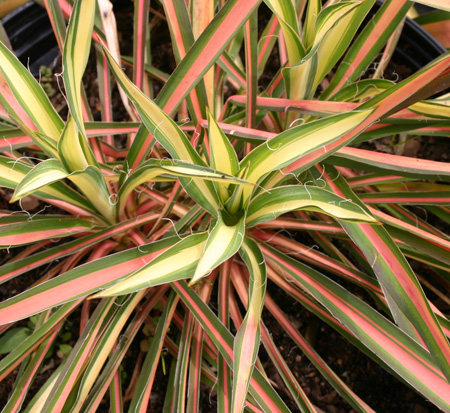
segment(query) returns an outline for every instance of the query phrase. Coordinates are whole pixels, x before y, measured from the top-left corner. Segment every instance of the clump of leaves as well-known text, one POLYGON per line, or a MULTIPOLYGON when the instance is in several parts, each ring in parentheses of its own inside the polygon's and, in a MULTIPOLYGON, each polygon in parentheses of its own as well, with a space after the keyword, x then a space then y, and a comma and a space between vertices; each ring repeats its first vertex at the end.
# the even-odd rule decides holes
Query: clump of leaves
POLYGON ((218 411, 289 411, 290 402, 302 411, 317 411, 284 359, 261 314, 264 306, 322 375, 356 411, 373 411, 333 370, 302 335, 266 289, 272 283, 327 323, 351 343, 440 408, 450 410, 449 319, 441 307, 445 297, 434 286, 438 282, 447 291, 450 271, 450 237, 425 220, 420 219, 411 207, 424 208, 429 215, 450 223, 448 180, 450 180, 450 165, 360 149, 353 144, 399 133, 448 135, 449 107, 447 97, 421 101, 449 85, 450 55, 445 54, 398 84, 383 79, 383 64, 372 77, 360 80, 365 68, 382 53, 382 62, 388 60, 411 4, 409 0, 386 1, 373 18, 373 23, 358 31, 375 1, 265 1, 273 15, 258 38, 258 0, 229 0, 216 11, 214 3, 163 1, 177 68, 169 75, 151 66, 147 0, 135 0, 133 57, 120 57, 110 1, 45 2, 63 55, 63 78, 70 115, 62 120, 41 87, 5 46, 0 45, 3 140, 0 143, 0 186, 14 190, 12 203, 30 195, 60 209, 61 214, 0 212, 0 241, 5 250, 24 247, 0 268, 2 283, 31 271, 41 277, 33 286, 0 304, 0 323, 5 336, 16 327, 16 321, 39 315, 27 338, 20 342, 0 361, 0 377, 5 377, 21 365, 6 411, 19 411, 34 377, 71 314, 80 309, 80 332, 73 349, 66 345, 67 358, 34 396, 25 411, 95 411, 108 393, 112 411, 122 411, 125 402, 130 411, 147 411, 159 363, 171 363, 164 409, 172 411, 198 411, 201 383, 217 391, 218 411), (97 57, 102 121, 93 122, 82 81, 92 43, 97 57), (138 349, 143 335, 149 340, 136 363, 136 371, 127 374, 131 383, 126 391, 121 389, 121 366, 133 341, 138 349), (114 122, 110 101, 113 74, 131 121, 114 122), (277 43, 280 66, 267 89, 258 90, 258 80, 277 43), (275 390, 258 357, 261 342, 286 387, 275 390), (284 234, 284 231, 307 232, 321 248, 321 253, 284 234), (427 277, 417 277, 406 258, 422 264, 427 277), (125 150, 118 147, 113 135, 130 134, 125 150), (134 66, 132 80, 121 69, 122 61, 134 66), (443 299, 433 300, 424 293, 421 282, 443 299), (164 82, 156 97, 153 96, 153 82, 164 82), (224 101, 224 90, 236 90, 236 94, 224 101), (164 346, 172 356, 161 359, 164 346), (245 47, 245 63, 238 52, 245 47))

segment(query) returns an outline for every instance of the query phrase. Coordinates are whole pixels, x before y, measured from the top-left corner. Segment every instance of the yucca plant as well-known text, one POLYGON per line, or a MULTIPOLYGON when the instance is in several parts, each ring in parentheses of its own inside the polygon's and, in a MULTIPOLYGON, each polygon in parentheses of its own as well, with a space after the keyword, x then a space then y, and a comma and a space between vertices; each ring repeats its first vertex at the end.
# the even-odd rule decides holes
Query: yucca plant
MULTIPOLYGON (((321 374, 355 411, 373 411, 326 363, 271 294, 277 286, 283 293, 283 301, 301 304, 382 367, 444 411, 450 411, 450 321, 441 304, 448 301, 450 273, 450 236, 417 215, 417 206, 441 225, 450 224, 450 165, 358 148, 360 143, 394 135, 448 135, 450 112, 448 97, 430 98, 450 84, 450 54, 444 55, 410 77, 397 83, 382 78, 412 1, 386 0, 367 26, 361 25, 376 1, 265 0, 271 15, 266 27, 258 28, 258 0, 229 0, 225 2, 163 0, 160 15, 167 20, 177 67, 171 74, 151 66, 148 0, 134 0, 134 51, 132 57, 120 56, 113 12, 109 0, 44 0, 62 53, 64 90, 70 114, 63 120, 38 83, 5 46, 0 44, 2 124, 0 185, 13 191, 10 210, 0 211, 0 242, 5 253, 0 270, 2 284, 25 274, 34 274, 34 285, 0 303, 1 343, 10 347, 0 362, 0 378, 16 374, 15 383, 3 412, 103 411, 108 402, 112 411, 148 411, 158 366, 169 369, 163 411, 198 411, 201 388, 206 385, 216 395, 218 412, 260 412, 317 411, 317 403, 310 399, 289 366, 262 313, 265 308, 321 374), (32 383, 43 368, 45 357, 62 342, 63 331, 76 320, 80 332, 59 366, 32 397, 27 397, 32 383), (82 80, 91 48, 96 55, 102 121, 93 121, 82 80), (110 103, 114 79, 119 86, 129 119, 114 120, 110 103), (268 87, 258 83, 270 58, 277 55, 279 64, 268 87), (276 385, 259 358, 261 343, 280 379, 276 385), (43 201, 38 213, 29 213, 20 205, 23 198, 31 196, 43 201), (123 388, 123 365, 130 356, 136 365, 123 388), (136 343, 145 335, 149 346, 141 351, 136 343), (375 61, 377 69, 364 77, 365 69, 375 61), (154 97, 154 82, 163 82, 163 88, 154 97), (120 67, 132 66, 131 78, 120 67), (303 244, 305 232, 314 244, 303 244), (420 264, 414 272, 410 260, 420 264)), ((450 1, 422 1, 444 10, 450 10, 450 1)))

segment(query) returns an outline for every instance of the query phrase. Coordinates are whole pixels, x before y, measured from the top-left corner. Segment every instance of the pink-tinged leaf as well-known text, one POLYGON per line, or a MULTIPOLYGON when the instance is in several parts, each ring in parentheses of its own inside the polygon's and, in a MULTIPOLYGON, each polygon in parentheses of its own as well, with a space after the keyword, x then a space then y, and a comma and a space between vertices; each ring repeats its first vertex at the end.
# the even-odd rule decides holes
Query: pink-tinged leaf
POLYGON ((148 406, 150 399, 150 395, 155 377, 159 359, 161 356, 161 351, 164 343, 164 339, 168 331, 177 305, 180 298, 172 291, 169 297, 160 317, 152 340, 141 370, 130 405, 130 411, 143 412, 147 411, 148 406))
POLYGON ((95 223, 91 220, 70 218, 66 216, 56 217, 47 216, 45 217, 36 217, 30 221, 27 217, 21 217, 21 222, 8 223, 7 217, 0 219, 0 246, 14 246, 23 245, 36 242, 47 239, 55 239, 70 236, 77 233, 84 232, 89 232, 95 228, 95 223))
POLYGON ((134 21, 134 50, 133 54, 134 58, 133 73, 133 81, 139 89, 143 89, 145 69, 145 60, 147 40, 148 26, 148 17, 150 0, 135 0, 134 21))
POLYGON ((270 296, 267 296, 265 304, 267 308, 272 314, 277 319, 288 334, 299 347, 301 350, 315 366, 323 376, 352 407, 360 411, 369 412, 373 412, 373 410, 348 387, 328 365, 320 356, 313 347, 296 329, 270 296))
POLYGON ((325 307, 366 346, 386 363, 391 368, 441 409, 446 410, 450 408, 450 385, 431 357, 429 352, 365 303, 328 278, 269 247, 260 246, 266 258, 274 262, 275 268, 279 267, 281 271, 289 275, 289 280, 295 281, 325 307))
POLYGON ((31 356, 29 361, 28 361, 25 369, 22 373, 16 380, 13 391, 9 396, 7 404, 3 407, 3 412, 18 412, 20 411, 25 398, 32 386, 33 380, 46 356, 47 356, 51 346, 55 345, 55 341, 62 325, 62 322, 58 327, 54 329, 50 335, 35 351, 31 356))
MULTIPOLYGON (((260 325, 261 337, 267 352, 277 368, 278 372, 281 376, 290 391, 292 396, 301 410, 307 412, 316 412, 316 411, 290 370, 282 356, 272 340, 269 332, 261 321, 260 325)), ((238 268, 234 267, 233 270, 234 270, 232 280, 242 302, 247 309, 248 307, 248 286, 246 282, 247 280, 242 271, 238 268)), ((240 325, 236 322, 236 318, 240 315, 237 305, 236 300, 233 299, 231 311, 238 311, 238 315, 233 315, 233 319, 236 326, 240 325)), ((243 323, 241 319, 239 323, 243 323)))
POLYGON ((246 238, 241 246, 240 254, 251 274, 250 279, 250 284, 248 290, 248 303, 246 316, 236 335, 233 348, 234 357, 233 368, 234 373, 232 391, 232 412, 238 412, 243 410, 252 373, 256 360, 259 348, 260 340, 260 324, 262 309, 263 309, 267 280, 266 270, 263 256, 255 241, 246 238))
POLYGON ((368 24, 350 49, 340 65, 330 85, 322 95, 322 99, 324 99, 342 88, 343 86, 356 80, 377 55, 401 20, 404 17, 411 6, 410 2, 406 0, 387 0, 383 6, 372 20, 372 24, 368 24))
POLYGON ((189 92, 200 80, 206 72, 215 62, 221 53, 232 38, 243 25, 254 10, 260 4, 261 0, 228 0, 215 17, 211 23, 194 44, 189 51, 186 56, 178 66, 160 92, 156 101, 158 105, 164 109, 166 113, 172 113, 189 92))
POLYGON ((435 179, 440 177, 450 180, 450 164, 448 163, 396 155, 365 150, 356 148, 344 147, 334 154, 335 159, 345 159, 346 166, 352 166, 357 164, 360 166, 363 164, 368 165, 371 169, 387 171, 401 175, 435 179))
MULTIPOLYGON (((217 317, 211 310, 187 285, 183 280, 179 282, 174 282, 172 286, 180 296, 183 301, 193 314, 224 357, 228 365, 232 366, 234 357, 232 348, 233 342, 233 337, 227 328, 219 321, 217 317)), ((252 396, 265 411, 272 412, 289 412, 289 410, 279 396, 270 385, 258 370, 254 368, 249 390, 252 396)))
POLYGON ((377 282, 373 278, 354 268, 313 249, 280 234, 270 231, 263 231, 257 230, 252 232, 252 236, 260 240, 280 247, 284 250, 288 250, 301 257, 301 260, 306 262, 318 268, 329 271, 376 294, 381 296, 381 290, 377 282))
POLYGON ((0 269, 0 284, 21 274, 53 261, 56 261, 68 255, 72 254, 108 239, 124 231, 128 231, 136 227, 157 220, 158 214, 148 213, 139 217, 139 219, 133 219, 116 225, 79 239, 51 248, 23 257, 17 256, 15 261, 11 261, 3 265, 0 269))
POLYGON ((114 316, 114 311, 111 311, 114 304, 114 299, 105 299, 97 305, 86 326, 70 354, 65 360, 62 370, 58 377, 47 398, 44 406, 43 411, 60 412, 62 411, 68 397, 76 382, 79 375, 84 369, 86 361, 91 357, 95 347, 97 345, 103 331, 104 326, 111 322, 114 316))
MULTIPOLYGON (((191 24, 192 17, 189 16, 188 8, 187 2, 180 0, 164 1, 164 9, 171 35, 174 55, 177 64, 180 64, 184 59, 188 50, 189 50, 194 42, 194 36, 195 26, 199 19, 196 18, 191 24)), ((207 106, 205 89, 201 81, 196 88, 190 92, 186 99, 190 114, 193 118, 194 124, 205 115, 204 108, 207 106)), ((199 20, 203 20, 203 16, 209 19, 209 13, 204 13, 208 16, 203 15, 199 20)), ((195 8, 194 2, 190 3, 191 10, 195 8)))
MULTIPOLYGON (((340 222, 343 227, 355 243, 361 250, 377 276, 394 316, 398 315, 397 322, 401 323, 401 327, 412 334, 406 320, 411 323, 427 346, 434 359, 446 377, 450 379, 450 346, 442 330, 414 273, 403 255, 386 230, 381 226, 340 222)), ((332 181, 324 171, 324 178, 328 185, 336 193, 359 203, 356 197, 341 177, 332 181)))
POLYGON ((77 302, 62 305, 60 308, 53 312, 47 320, 34 331, 28 339, 19 344, 16 348, 3 358, 0 362, 0 381, 4 378, 44 340, 51 334, 54 329, 57 329, 61 322, 63 320, 80 304, 81 300, 75 301, 77 302))
POLYGON ((144 246, 144 251, 137 248, 131 249, 93 261, 75 268, 45 283, 41 284, 5 301, 0 304, 0 325, 24 318, 69 301, 73 301, 86 296, 106 287, 110 286, 141 268, 151 260, 159 255, 165 250, 179 241, 178 237, 173 237, 144 246))

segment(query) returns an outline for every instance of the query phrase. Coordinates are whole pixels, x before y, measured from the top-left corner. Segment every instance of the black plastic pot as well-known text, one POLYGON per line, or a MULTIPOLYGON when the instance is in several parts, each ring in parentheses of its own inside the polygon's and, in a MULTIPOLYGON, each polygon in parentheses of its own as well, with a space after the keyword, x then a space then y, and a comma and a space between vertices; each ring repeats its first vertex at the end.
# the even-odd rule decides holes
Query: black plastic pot
POLYGON ((34 2, 29 2, 14 11, 2 19, 3 26, 9 38, 14 52, 21 62, 30 70, 33 75, 38 76, 40 66, 53 67, 59 54, 59 49, 47 14, 45 10, 34 2))
POLYGON ((447 49, 443 46, 433 37, 418 24, 413 20, 407 18, 400 38, 394 54, 392 58, 394 62, 400 62, 409 68, 414 73, 439 56, 447 52, 447 49))
MULTIPOLYGON (((14 52, 18 58, 31 72, 35 76, 39 76, 39 69, 41 65, 48 67, 53 68, 59 55, 59 49, 46 10, 34 2, 30 1, 4 17, 1 21, 10 40, 14 52)), ((126 4, 130 4, 130 0, 112 0, 115 10, 126 4)))

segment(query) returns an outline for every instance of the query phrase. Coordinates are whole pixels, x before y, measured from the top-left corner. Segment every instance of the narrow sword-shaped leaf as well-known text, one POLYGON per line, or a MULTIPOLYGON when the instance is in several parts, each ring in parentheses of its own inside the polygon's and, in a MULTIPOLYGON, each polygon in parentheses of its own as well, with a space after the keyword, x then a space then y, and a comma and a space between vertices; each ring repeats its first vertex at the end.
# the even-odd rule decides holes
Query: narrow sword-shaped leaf
POLYGON ((405 0, 388 0, 382 6, 371 22, 365 27, 360 35, 351 47, 342 61, 329 86, 320 98, 324 100, 341 89, 345 85, 356 80, 377 55, 401 20, 404 18, 411 5, 409 1, 405 0))
POLYGON ((430 354, 424 348, 366 304, 343 288, 326 277, 271 248, 264 246, 260 246, 266 257, 273 261, 296 280, 323 305, 346 327, 356 335, 358 339, 415 388, 444 410, 448 409, 450 405, 450 395, 448 382, 434 364, 430 354))
MULTIPOLYGON (((233 353, 232 349, 233 341, 233 337, 227 328, 223 325, 212 311, 184 281, 181 281, 172 283, 172 286, 180 296, 183 301, 192 312, 221 353, 229 366, 233 366, 233 353)), ((254 368, 252 378, 250 382, 250 392, 253 397, 265 412, 270 413, 277 411, 282 413, 290 411, 279 396, 258 370, 254 368)))
MULTIPOLYGON (((229 305, 231 292, 230 287, 230 280, 233 258, 231 258, 220 266, 218 293, 218 318, 228 330, 230 326, 229 305)), ((217 411, 219 413, 230 413, 231 403, 231 370, 221 353, 219 352, 217 359, 218 372, 217 373, 218 378, 217 391, 218 406, 217 411)))
POLYGON ((65 216, 54 218, 50 216, 44 216, 42 217, 35 217, 31 220, 22 222, 0 225, 0 246, 10 246, 23 245, 47 239, 61 238, 82 232, 87 232, 95 228, 95 224, 90 220, 78 219, 65 216))
MULTIPOLYGON (((370 226, 366 224, 354 224, 346 222, 340 223, 355 243, 362 251, 371 265, 388 300, 389 305, 394 303, 418 331, 437 363, 446 377, 450 379, 450 346, 442 330, 431 309, 424 293, 413 271, 393 240, 382 226, 370 226), (389 302, 391 298, 394 302, 389 302)), ((334 191, 350 198, 356 198, 349 187, 343 181, 341 177, 333 182, 327 178, 327 182, 334 191)))
MULTIPOLYGON (((133 340, 145 321, 146 317, 166 292, 169 287, 168 285, 155 289, 149 299, 138 308, 134 317, 129 324, 125 332, 119 339, 115 348, 111 354, 107 363, 98 379, 95 383, 85 402, 82 406, 80 411, 94 411, 98 410, 98 406, 101 402, 105 393, 108 389, 108 385, 113 386, 118 386, 118 383, 114 383, 115 378, 121 363, 133 340)), ((121 394, 116 394, 117 400, 113 402, 117 404, 118 412, 124 411, 118 408, 123 404, 121 401, 122 395, 119 387, 113 390, 121 394)))
POLYGON ((162 348, 164 343, 164 339, 166 335, 179 300, 179 297, 172 291, 169 296, 160 317, 148 351, 144 361, 134 393, 129 408, 129 412, 142 412, 146 411, 149 403, 150 395, 158 364, 158 360, 160 357, 162 348))
POLYGON ((257 196, 250 203, 248 209, 246 223, 249 227, 277 218, 281 214, 297 209, 316 210, 341 219, 352 221, 361 221, 365 222, 376 223, 375 219, 364 211, 359 205, 354 204, 347 199, 337 196, 331 192, 314 186, 310 186, 286 186, 272 189, 257 196))
POLYGON ((240 251, 241 256, 250 271, 250 277, 249 294, 247 312, 243 322, 236 334, 233 347, 234 358, 233 365, 232 407, 232 412, 238 412, 243 410, 252 373, 256 360, 260 342, 260 329, 261 315, 264 303, 267 279, 266 269, 263 256, 256 242, 248 238, 245 238, 240 251))
MULTIPOLYGON (((58 260, 66 256, 77 252, 92 245, 99 243, 109 238, 122 232, 131 230, 135 227, 151 222, 157 219, 158 215, 149 213, 139 217, 139 219, 134 219, 106 228, 95 233, 55 247, 44 250, 17 260, 6 263, 0 269, 0 284, 14 277, 50 262, 58 260)), ((2 216, 1 220, 6 219, 2 216)))
POLYGON ((207 111, 208 119, 208 134, 210 145, 210 166, 213 168, 231 175, 235 175, 238 171, 239 167, 239 162, 235 150, 228 139, 220 128, 210 111, 207 111))
POLYGON ((32 75, 19 61, 6 46, 0 42, 0 67, 12 91, 22 107, 33 122, 39 129, 39 131, 54 142, 57 142, 63 128, 63 122, 51 104, 49 99, 39 84, 32 75))
POLYGON ((189 284, 191 286, 207 275, 215 268, 234 255, 239 249, 243 240, 245 231, 245 214, 235 223, 227 223, 222 215, 227 213, 219 211, 219 216, 215 225, 210 232, 194 274, 189 284))
POLYGON ((63 368, 50 392, 41 413, 62 412, 68 396, 77 381, 78 376, 81 372, 86 361, 89 357, 95 346, 100 334, 106 323, 110 322, 114 312, 110 311, 116 298, 103 299, 99 304, 98 304, 73 349, 65 361, 63 368))
POLYGON ((290 65, 296 65, 306 54, 305 48, 301 41, 298 22, 297 21, 297 16, 294 5, 291 1, 281 0, 271 0, 265 2, 268 6, 278 18, 282 30, 284 35, 284 40, 286 44, 287 53, 290 65))
POLYGON ((85 130, 82 109, 82 100, 81 95, 82 79, 88 60, 92 36, 96 3, 95 0, 77 0, 74 5, 67 30, 63 55, 63 62, 64 70, 63 74, 69 108, 81 133, 85 135, 85 130))
POLYGON ((243 180, 214 169, 209 168, 179 161, 149 159, 133 172, 131 174, 121 187, 118 195, 119 199, 118 208, 121 214, 126 204, 128 195, 137 187, 145 182, 155 180, 162 175, 166 177, 183 177, 196 178, 224 183, 243 184, 251 184, 243 180))
POLYGON ((172 113, 188 93, 200 80, 207 71, 215 62, 226 46, 244 24, 250 15, 262 1, 260 0, 228 0, 216 15, 214 19, 193 45, 185 57, 180 63, 172 74, 169 79, 160 92, 156 101, 159 106, 167 113, 172 113))
MULTIPOLYGON (((73 406, 74 411, 82 411, 81 408, 88 394, 100 375, 100 371, 102 370, 107 359, 113 350, 114 345, 118 340, 124 326, 128 322, 130 317, 133 312, 140 304, 146 292, 141 290, 140 292, 124 297, 115 302, 118 308, 113 314, 110 321, 106 327, 99 335, 95 345, 95 349, 90 352, 88 362, 84 364, 84 369, 83 376, 76 390, 76 400, 71 399, 69 403, 73 406)), ((64 369, 63 374, 68 370, 64 369)))
POLYGON ((80 136, 75 121, 73 117, 69 117, 67 121, 58 144, 58 150, 62 164, 63 164, 67 171, 73 172, 86 169, 89 165, 93 165, 98 166, 98 165, 90 148, 84 138, 80 136))
POLYGON ((107 287, 114 284, 119 280, 137 271, 154 258, 179 241, 179 237, 172 237, 146 245, 141 248, 135 248, 107 256, 82 265, 71 270, 42 284, 36 286, 18 295, 0 303, 0 325, 24 318, 61 304, 82 298, 98 291, 103 287, 107 287))
MULTIPOLYGON (((165 148, 170 154, 174 160, 179 160, 192 163, 201 166, 205 166, 205 164, 183 133, 171 118, 166 115, 156 104, 145 96, 126 76, 105 47, 104 51, 111 68, 117 79, 135 106, 139 113, 143 122, 149 131, 165 148)), ((185 179, 181 181, 185 187, 187 192, 191 194, 198 202, 202 206, 214 215, 215 215, 218 208, 218 197, 211 183, 195 179, 185 179)))
POLYGON ((334 161, 336 165, 340 165, 375 171, 383 170, 383 173, 390 172, 399 175, 403 175, 409 177, 417 177, 420 179, 429 179, 450 180, 450 165, 447 163, 401 156, 397 155, 375 152, 357 148, 344 147, 335 153, 330 159, 330 163, 334 161))
MULTIPOLYGON (((359 112, 354 112, 333 116, 299 126, 282 133, 269 141, 264 145, 260 145, 241 161, 241 169, 248 166, 247 180, 255 183, 268 172, 281 168, 291 163, 305 155, 331 142, 338 140, 349 132, 353 130, 369 117, 372 111, 371 109, 359 112)), ((250 194, 250 190, 245 189, 247 198, 250 194)))
POLYGON ((413 191, 399 192, 393 191, 386 192, 382 192, 368 193, 362 194, 358 197, 366 203, 379 203, 407 205, 409 204, 414 205, 440 205, 438 204, 446 205, 450 204, 450 191, 413 191))
POLYGON ((53 330, 52 334, 45 340, 33 354, 21 376, 16 381, 13 392, 9 396, 7 404, 3 407, 2 413, 11 413, 20 411, 25 398, 29 390, 41 364, 54 342, 60 329, 57 328, 53 330))
POLYGON ((94 296, 94 298, 121 295, 136 291, 140 289, 182 279, 192 277, 199 260, 202 255, 207 238, 207 233, 200 233, 187 236, 139 270, 134 272, 131 276, 100 292, 94 296))
POLYGON ((58 328, 59 323, 67 317, 79 304, 81 301, 80 299, 78 302, 66 304, 55 310, 46 321, 41 325, 24 341, 17 346, 0 361, 0 380, 4 378, 8 374, 22 361, 29 355, 32 350, 47 337, 48 337, 55 328, 58 328))

